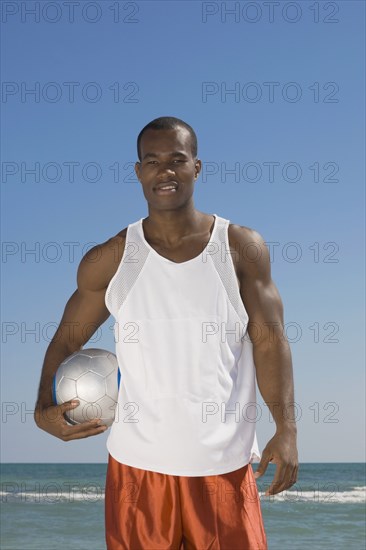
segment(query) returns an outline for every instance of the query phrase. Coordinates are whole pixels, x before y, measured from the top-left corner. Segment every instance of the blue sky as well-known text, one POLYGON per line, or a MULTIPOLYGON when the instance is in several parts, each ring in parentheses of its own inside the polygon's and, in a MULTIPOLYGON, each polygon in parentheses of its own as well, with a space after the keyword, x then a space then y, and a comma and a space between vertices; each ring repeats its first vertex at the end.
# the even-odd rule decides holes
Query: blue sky
MULTIPOLYGON (((280 2, 270 14, 267 2, 105 2, 80 2, 72 15, 66 3, 34 2, 3 2, 2 104, 2 346, 2 461, 67 462, 106 461, 105 435, 66 444, 36 429, 32 416, 44 354, 68 298, 75 290, 77 265, 87 248, 103 241, 148 213, 145 200, 131 168, 136 159, 136 137, 143 126, 157 116, 170 115, 182 118, 196 129, 203 172, 196 185, 195 204, 198 209, 256 229, 272 249, 272 276, 282 296, 293 358, 298 419, 300 459, 306 462, 364 461, 364 238, 364 74, 364 2, 280 2)), ((88 347, 114 348, 111 316, 88 347)), ((259 393, 262 416, 257 425, 261 450, 274 429, 259 393)))

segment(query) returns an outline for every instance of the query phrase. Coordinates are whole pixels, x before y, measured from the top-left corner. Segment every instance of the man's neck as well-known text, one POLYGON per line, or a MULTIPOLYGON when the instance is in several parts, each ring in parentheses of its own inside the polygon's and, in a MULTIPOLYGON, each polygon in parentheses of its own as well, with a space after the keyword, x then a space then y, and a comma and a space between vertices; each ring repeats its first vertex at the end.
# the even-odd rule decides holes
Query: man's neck
POLYGON ((152 240, 157 240, 162 241, 168 245, 173 245, 186 236, 202 231, 202 227, 205 222, 206 215, 195 209, 193 205, 189 205, 188 207, 175 210, 157 210, 149 209, 149 216, 143 220, 144 233, 152 240))

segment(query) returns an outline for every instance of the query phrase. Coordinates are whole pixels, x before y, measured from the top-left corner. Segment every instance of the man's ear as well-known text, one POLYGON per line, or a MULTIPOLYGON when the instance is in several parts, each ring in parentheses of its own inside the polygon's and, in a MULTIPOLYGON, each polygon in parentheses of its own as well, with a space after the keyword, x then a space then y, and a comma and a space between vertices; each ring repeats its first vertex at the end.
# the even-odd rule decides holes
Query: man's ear
POLYGON ((195 179, 197 179, 201 171, 202 165, 202 163, 200 159, 197 159, 195 162, 195 179))
POLYGON ((137 161, 135 164, 134 169, 135 167, 135 172, 138 179, 140 182, 140 162, 137 161))

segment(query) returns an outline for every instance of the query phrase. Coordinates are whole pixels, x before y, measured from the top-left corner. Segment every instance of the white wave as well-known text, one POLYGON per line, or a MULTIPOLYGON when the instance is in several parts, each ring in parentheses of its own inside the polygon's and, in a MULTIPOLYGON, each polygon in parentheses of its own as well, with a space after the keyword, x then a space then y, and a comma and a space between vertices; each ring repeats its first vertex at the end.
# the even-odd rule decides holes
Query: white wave
MULTIPOLYGON (((305 503, 303 502, 344 504, 353 503, 366 503, 366 486, 359 486, 347 491, 323 491, 317 490, 309 491, 292 489, 275 495, 265 496, 264 491, 259 493, 262 503, 270 502, 305 503)), ((76 491, 72 487, 55 492, 40 489, 39 491, 0 491, 0 498, 3 503, 15 501, 41 503, 82 502, 96 502, 104 500, 104 490, 97 488, 93 491, 87 490, 80 490, 80 485, 76 491)))
POLYGON ((285 491, 275 495, 265 496, 264 491, 259 493, 261 501, 264 502, 268 501, 293 503, 302 502, 325 503, 334 503, 338 504, 355 503, 366 503, 366 487, 362 486, 360 487, 355 487, 351 490, 345 491, 327 491, 315 490, 311 491, 294 490, 285 491))
POLYGON ((16 501, 27 502, 41 502, 46 503, 75 502, 79 501, 90 502, 96 502, 104 500, 104 491, 89 491, 75 492, 71 490, 69 491, 55 492, 29 491, 23 492, 25 491, 12 492, 0 491, 1 502, 12 502, 16 501))

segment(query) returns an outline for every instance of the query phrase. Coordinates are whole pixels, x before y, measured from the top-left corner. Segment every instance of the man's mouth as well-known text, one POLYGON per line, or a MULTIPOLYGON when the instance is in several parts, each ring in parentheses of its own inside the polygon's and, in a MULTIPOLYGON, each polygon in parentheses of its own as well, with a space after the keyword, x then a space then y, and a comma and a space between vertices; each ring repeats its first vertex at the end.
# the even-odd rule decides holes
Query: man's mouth
POLYGON ((158 184, 154 187, 154 191, 159 194, 164 194, 175 193, 177 190, 178 184, 174 181, 169 181, 171 182, 167 182, 158 184))

